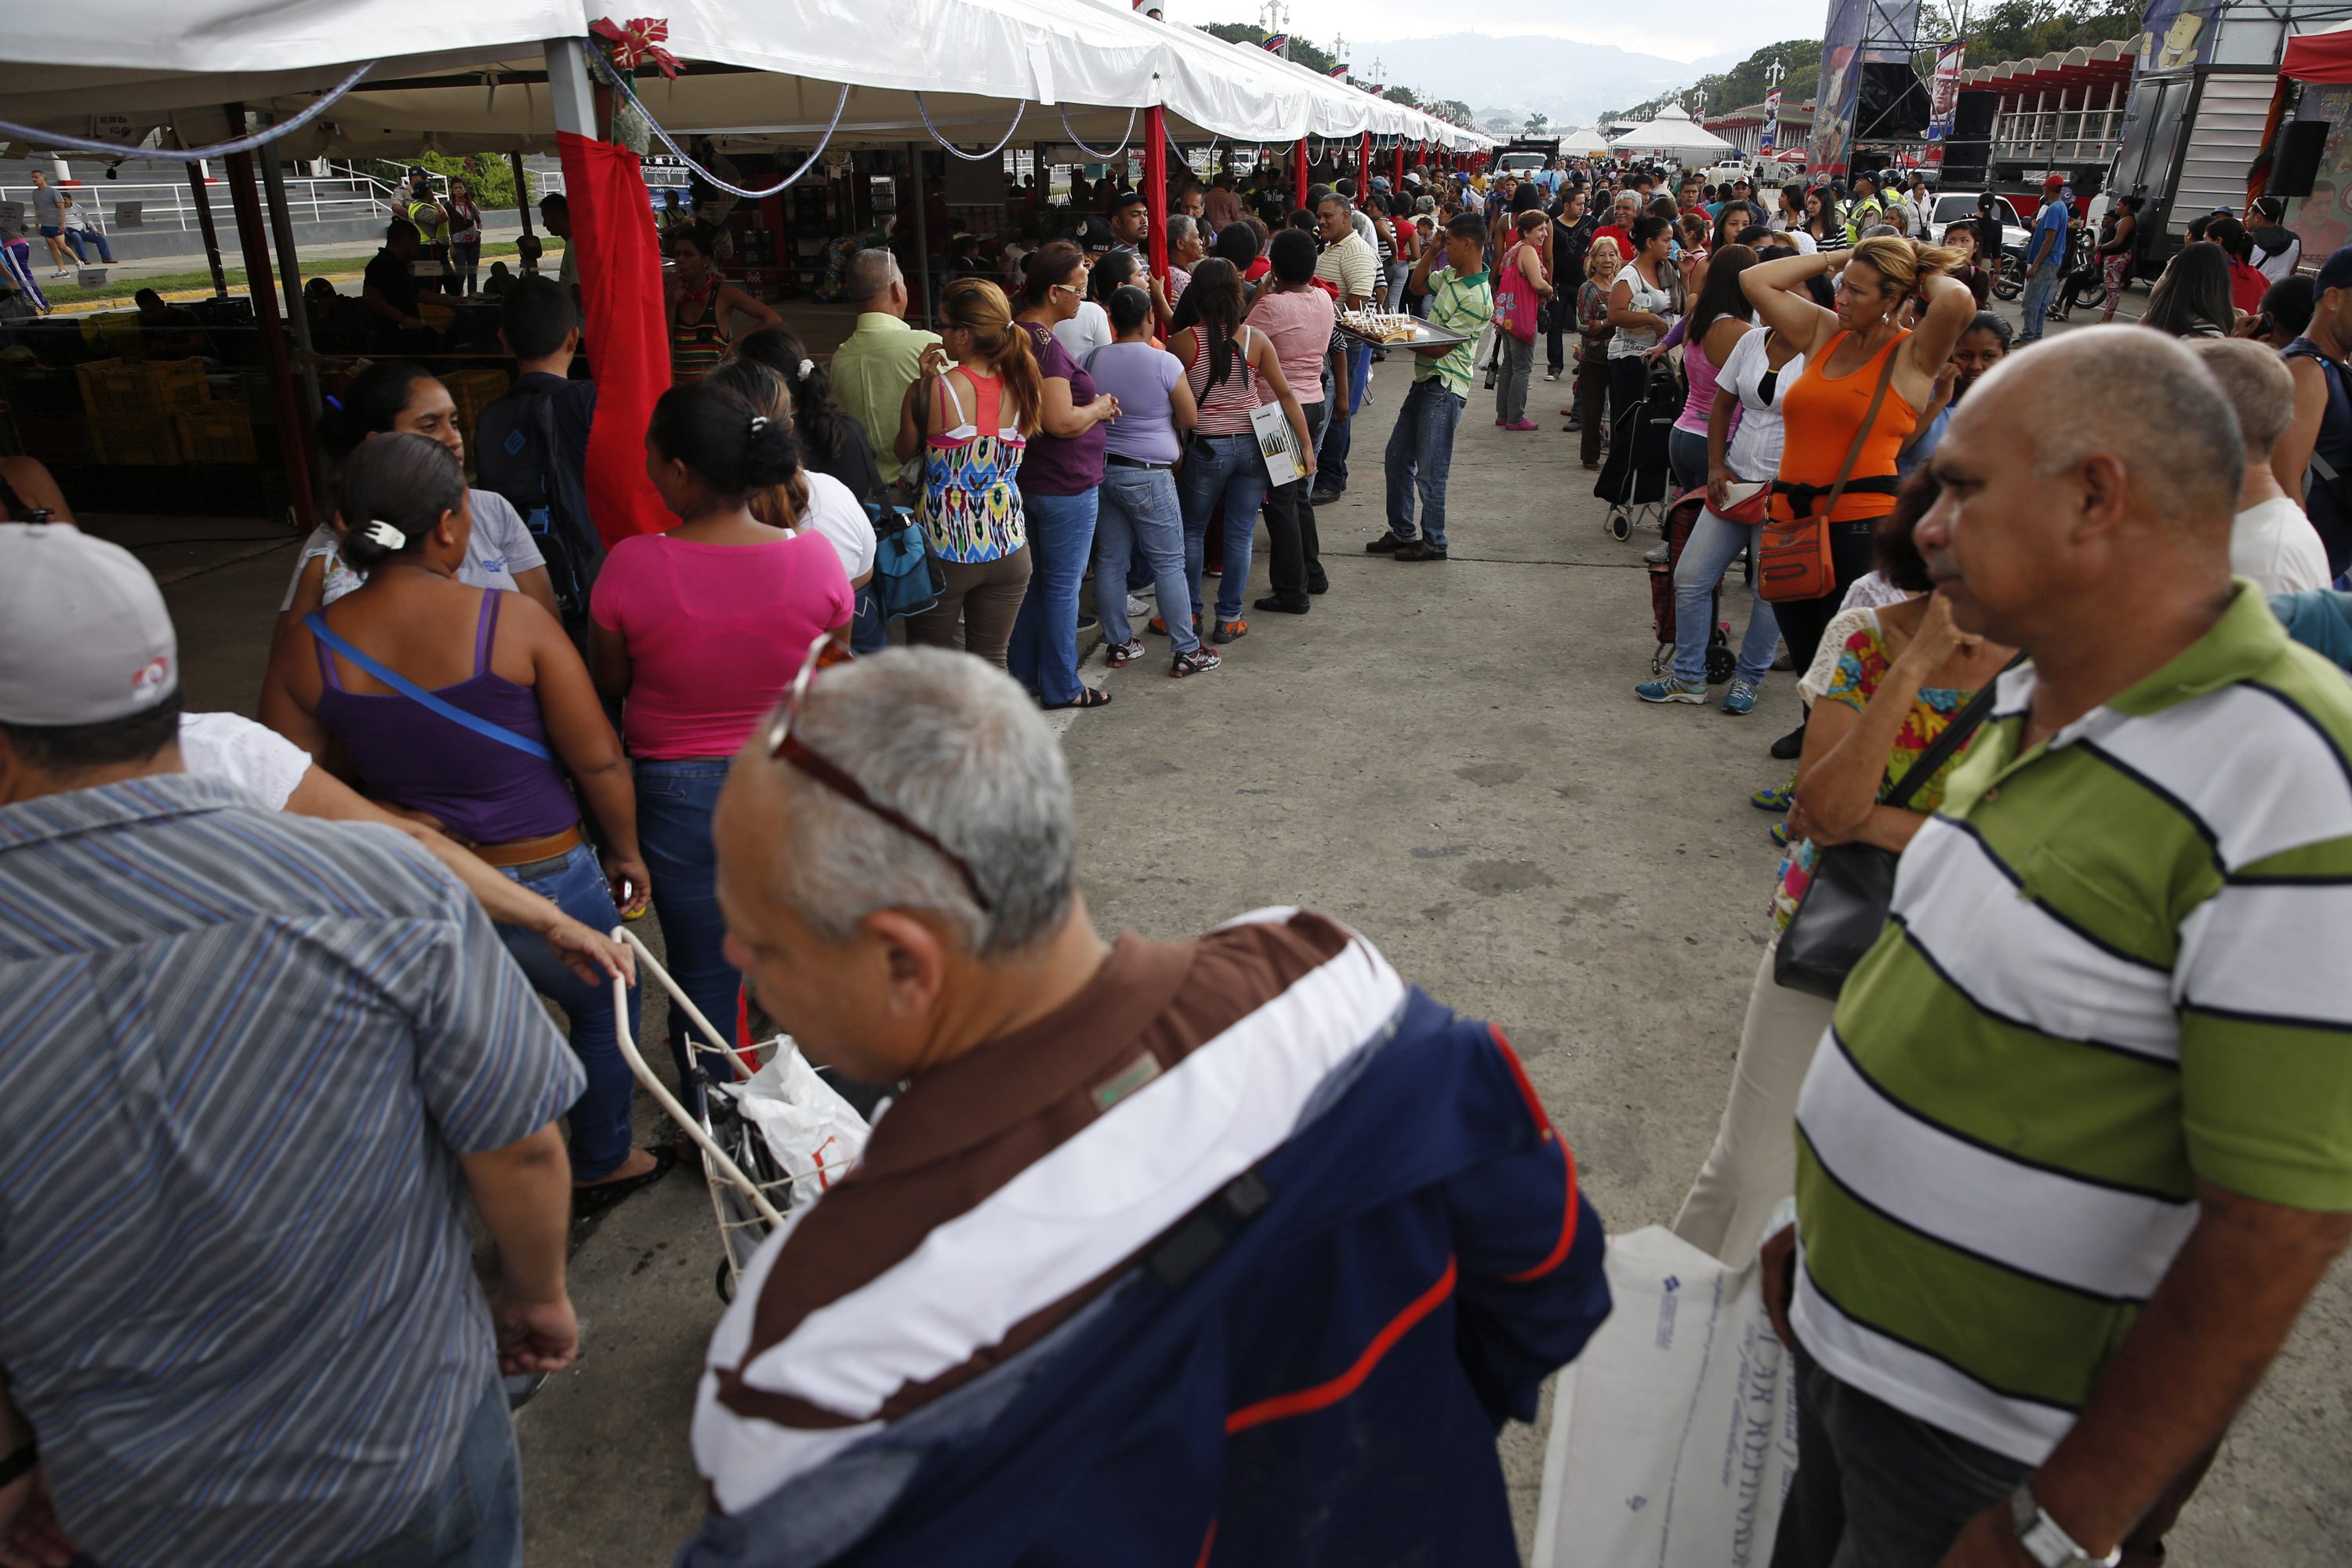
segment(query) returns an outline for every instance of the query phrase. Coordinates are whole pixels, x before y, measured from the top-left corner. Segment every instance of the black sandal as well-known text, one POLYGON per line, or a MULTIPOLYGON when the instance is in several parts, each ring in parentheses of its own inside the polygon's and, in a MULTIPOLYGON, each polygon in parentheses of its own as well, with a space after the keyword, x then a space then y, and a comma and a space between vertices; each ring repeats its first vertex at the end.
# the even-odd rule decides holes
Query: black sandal
POLYGON ((646 1149, 655 1161, 654 1168, 633 1178, 593 1184, 574 1184, 572 1191, 573 1223, 600 1217, 626 1198, 661 1181, 676 1168, 679 1158, 674 1146, 665 1144, 646 1149))
POLYGON ((1112 700, 1112 695, 1108 690, 1082 686, 1080 697, 1068 701, 1041 705, 1045 712, 1072 709, 1094 709, 1108 705, 1112 700))

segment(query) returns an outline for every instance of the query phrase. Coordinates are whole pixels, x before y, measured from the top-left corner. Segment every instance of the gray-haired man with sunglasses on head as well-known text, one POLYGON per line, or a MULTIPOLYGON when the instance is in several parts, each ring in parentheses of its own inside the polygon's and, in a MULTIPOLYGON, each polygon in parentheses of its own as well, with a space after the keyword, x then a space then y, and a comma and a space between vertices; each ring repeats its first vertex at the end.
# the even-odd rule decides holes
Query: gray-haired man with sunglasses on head
POLYGON ((851 1551, 872 1568, 976 1557, 1191 1562, 1210 1540, 1235 1562, 1339 1564, 1441 1552, 1461 1563, 1518 1560, 1494 1436, 1505 1418, 1531 1419, 1541 1378, 1577 1352, 1607 1310, 1601 1224, 1577 1194, 1572 1165, 1497 1030, 1455 1016, 1407 985, 1364 939, 1329 919, 1291 909, 1258 911, 1187 942, 1100 938, 1076 888, 1075 809, 1065 760, 1030 698, 1003 672, 968 655, 915 647, 827 668, 821 651, 731 770, 713 823, 730 955, 813 1061, 870 1081, 908 1081, 850 1173, 766 1243, 711 1342, 693 1435, 715 1511, 679 1562, 706 1565, 831 1561, 851 1551))

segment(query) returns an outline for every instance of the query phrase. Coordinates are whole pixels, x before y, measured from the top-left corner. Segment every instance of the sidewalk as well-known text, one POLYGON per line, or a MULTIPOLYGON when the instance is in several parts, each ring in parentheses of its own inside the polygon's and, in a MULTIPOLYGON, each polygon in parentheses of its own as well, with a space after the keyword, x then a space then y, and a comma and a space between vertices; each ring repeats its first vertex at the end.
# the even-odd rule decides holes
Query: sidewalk
MULTIPOLYGON (((186 302, 212 297, 206 257, 198 255, 125 260, 108 267, 107 293, 95 297, 81 297, 77 285, 44 275, 52 269, 37 270, 37 279, 51 296, 57 317, 132 309, 131 292, 117 292, 159 279, 181 280, 157 290, 169 302, 186 302)), ((299 258, 304 278, 325 277, 342 293, 358 294, 365 264, 382 247, 378 241, 330 243, 301 248, 299 258)), ((245 297, 248 292, 244 268, 234 256, 223 254, 230 297, 245 297)), ((487 246, 482 266, 485 272, 492 260, 508 259, 512 269, 513 241, 487 246)), ((562 255, 562 242, 542 235, 547 247, 542 268, 551 276, 562 255)))

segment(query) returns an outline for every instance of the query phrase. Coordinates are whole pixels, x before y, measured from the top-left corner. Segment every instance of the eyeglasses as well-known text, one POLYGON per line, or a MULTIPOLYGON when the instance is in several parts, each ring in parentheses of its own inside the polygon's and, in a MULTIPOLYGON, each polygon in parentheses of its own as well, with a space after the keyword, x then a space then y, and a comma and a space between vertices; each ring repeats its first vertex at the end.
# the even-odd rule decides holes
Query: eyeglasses
POLYGON ((1074 294, 1083 295, 1084 291, 1080 287, 1066 283, 1057 283, 1051 287, 1051 292, 1068 292, 1074 294))
POLYGON ((874 798, 859 782, 835 763, 811 749, 793 733, 808 692, 819 670, 853 660, 851 652, 828 634, 821 636, 812 644, 800 672, 788 689, 777 718, 766 737, 770 758, 786 762, 809 777, 932 849, 958 871, 974 901, 984 913, 993 914, 993 905, 970 864, 933 834, 895 808, 874 798))

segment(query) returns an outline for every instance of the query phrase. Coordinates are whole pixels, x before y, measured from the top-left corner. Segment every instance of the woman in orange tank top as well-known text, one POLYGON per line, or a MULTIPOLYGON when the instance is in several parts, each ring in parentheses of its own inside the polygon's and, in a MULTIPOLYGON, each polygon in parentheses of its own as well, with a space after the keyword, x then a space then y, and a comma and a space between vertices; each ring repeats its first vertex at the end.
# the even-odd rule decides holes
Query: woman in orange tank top
POLYGON ((1897 453, 1932 395, 1935 378, 1973 317, 1976 304, 1968 287, 1948 274, 1958 253, 1890 236, 1864 240, 1852 250, 1787 257, 1750 267, 1739 279, 1761 322, 1805 348, 1806 369, 1783 397, 1785 445, 1771 505, 1774 519, 1786 521, 1821 514, 1860 432, 1864 432, 1850 478, 1828 521, 1837 587, 1822 599, 1775 605, 1777 616, 1797 668, 1809 667, 1826 625, 1853 581, 1870 571, 1874 524, 1895 508, 1897 453), (1834 308, 1823 308, 1804 289, 1809 279, 1837 274, 1834 308), (1911 330, 1899 324, 1906 306, 1916 300, 1923 305, 1911 330), (1888 385, 1874 418, 1869 411, 1883 375, 1888 385))

